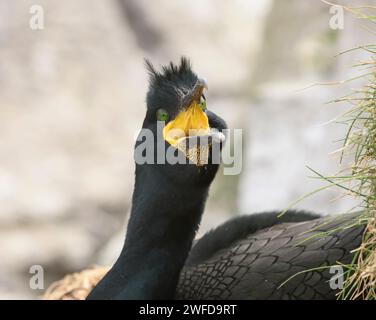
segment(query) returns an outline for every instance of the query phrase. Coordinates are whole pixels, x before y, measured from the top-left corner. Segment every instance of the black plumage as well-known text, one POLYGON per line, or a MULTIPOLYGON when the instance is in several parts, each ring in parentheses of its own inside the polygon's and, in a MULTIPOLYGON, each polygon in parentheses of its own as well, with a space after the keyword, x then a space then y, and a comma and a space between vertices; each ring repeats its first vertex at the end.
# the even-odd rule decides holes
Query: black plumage
MULTIPOLYGON (((205 235, 191 247, 204 210, 209 188, 220 165, 211 163, 211 157, 206 165, 157 163, 158 153, 154 151, 154 164, 136 164, 136 175, 131 214, 123 249, 116 263, 89 295, 89 299, 289 299, 333 299, 335 293, 327 282, 329 275, 325 270, 308 272, 293 278, 280 288, 281 283, 298 271, 334 264, 339 260, 347 263, 351 257, 350 251, 358 246, 361 240, 362 227, 338 230, 333 234, 312 238, 303 242, 306 236, 312 235, 314 227, 326 231, 346 223, 342 220, 323 224, 324 219, 312 213, 288 211, 281 219, 273 212, 235 218, 205 235)), ((158 130, 156 113, 162 108, 169 116, 169 121, 174 119, 202 94, 204 83, 192 70, 188 59, 182 58, 180 65, 170 64, 159 72, 147 61, 147 66, 150 76, 146 115, 142 127, 154 132, 153 146, 163 145, 169 147, 158 130)), ((213 112, 205 110, 211 128, 221 130, 226 128, 225 122, 213 112)), ((175 149, 176 154, 183 159, 186 155, 181 150, 175 149)), ((212 143, 222 144, 214 132, 212 143)), ((138 140, 136 147, 143 143, 138 140)))
MULTIPOLYGON (((166 162, 160 165, 157 161, 157 152, 155 147, 154 158, 154 164, 136 164, 136 175, 130 219, 128 225, 125 243, 122 251, 114 266, 104 278, 89 295, 88 299, 173 299, 180 273, 190 249, 204 209, 209 187, 218 169, 219 164, 211 164, 200 166, 190 163, 181 163, 171 164, 166 162)), ((142 128, 151 130, 154 134, 154 141, 147 141, 153 145, 163 144, 166 149, 170 146, 165 140, 158 138, 163 135, 158 130, 156 114, 159 109, 163 108, 173 120, 179 112, 188 108, 190 102, 197 92, 197 84, 201 85, 201 81, 192 70, 187 59, 183 58, 179 66, 172 64, 163 68, 161 73, 157 72, 151 64, 147 62, 147 66, 150 74, 150 85, 147 97, 147 110, 142 128)), ((226 128, 225 122, 213 113, 206 110, 210 127, 220 130, 226 128)), ((176 149, 177 155, 184 160, 185 156, 180 150, 176 149)), ((136 147, 143 142, 137 141, 136 147)))
POLYGON ((339 289, 330 287, 330 279, 338 274, 330 271, 329 267, 338 263, 350 263, 353 257, 351 250, 360 246, 364 227, 355 227, 351 226, 358 213, 335 217, 321 217, 305 212, 289 211, 281 218, 276 217, 280 212, 274 212, 238 217, 203 236, 192 249, 181 274, 175 298, 182 299, 289 299, 335 299, 339 289))

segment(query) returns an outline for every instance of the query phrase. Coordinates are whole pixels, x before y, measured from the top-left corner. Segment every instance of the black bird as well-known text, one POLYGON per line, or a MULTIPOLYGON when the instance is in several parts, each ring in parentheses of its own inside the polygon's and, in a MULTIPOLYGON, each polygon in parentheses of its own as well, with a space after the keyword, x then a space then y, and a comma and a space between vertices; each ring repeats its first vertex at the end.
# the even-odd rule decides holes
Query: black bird
POLYGON ((339 262, 346 264, 351 263, 353 258, 352 250, 358 248, 362 241, 364 226, 354 226, 360 213, 348 214, 336 217, 324 217, 308 212, 290 210, 279 218, 280 212, 266 212, 258 214, 240 216, 225 223, 214 230, 209 232, 196 242, 192 249, 181 273, 176 295, 180 299, 234 299, 313 300, 330 300, 335 299, 345 278, 342 270, 337 268, 339 262))
POLYGON ((147 155, 147 149, 152 150, 152 162, 141 164, 136 162, 135 182, 131 213, 124 246, 120 256, 110 271, 89 295, 88 299, 173 299, 180 273, 189 252, 204 209, 209 187, 216 174, 219 164, 212 164, 213 154, 207 152, 210 146, 220 145, 225 136, 219 131, 227 127, 225 122, 213 113, 207 110, 203 92, 207 84, 193 72, 187 59, 183 58, 179 66, 171 64, 158 73, 148 61, 147 66, 150 76, 150 85, 147 97, 147 109, 141 133, 152 132, 154 139, 137 141, 135 150, 140 150, 145 143, 145 154, 135 154, 136 159, 147 155), (158 159, 158 150, 164 150, 164 157, 171 149, 179 162, 174 164, 158 159), (200 140, 195 144, 191 141, 195 139, 200 140), (205 161, 209 164, 200 164, 205 161))
POLYGON ((329 222, 314 213, 289 211, 279 219, 277 211, 235 218, 206 234, 191 247, 204 210, 209 187, 215 176, 219 165, 214 159, 218 156, 225 137, 220 131, 226 128, 225 121, 206 108, 204 92, 206 83, 193 72, 188 59, 182 58, 179 65, 170 64, 158 71, 147 61, 147 67, 150 74, 150 83, 147 98, 147 109, 142 129, 153 133, 153 139, 149 140, 141 133, 135 147, 136 174, 131 213, 124 245, 120 255, 115 264, 89 295, 88 299, 296 299, 330 299, 335 297, 336 291, 332 289, 327 281, 331 275, 326 269, 301 273, 280 287, 283 282, 298 272, 308 269, 334 264, 339 260, 346 263, 352 258, 351 250, 360 245, 363 228, 357 227, 337 228, 348 224, 349 216, 329 222), (174 164, 161 161, 158 148, 164 157, 171 151, 179 162, 174 164), (335 233, 312 237, 317 231, 326 231, 336 229, 335 233), (136 161, 149 155, 149 162, 136 161))

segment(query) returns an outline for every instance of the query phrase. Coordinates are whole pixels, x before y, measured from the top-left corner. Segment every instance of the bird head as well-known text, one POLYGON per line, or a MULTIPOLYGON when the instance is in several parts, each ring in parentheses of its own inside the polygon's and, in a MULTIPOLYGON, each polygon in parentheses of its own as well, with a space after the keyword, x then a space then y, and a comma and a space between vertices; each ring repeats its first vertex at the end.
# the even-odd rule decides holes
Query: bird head
MULTIPOLYGON (((219 164, 213 162, 213 150, 220 152, 225 136, 222 130, 226 128, 225 122, 215 114, 208 110, 205 93, 208 88, 206 81, 198 76, 193 72, 189 60, 183 57, 178 65, 171 63, 157 71, 150 62, 146 60, 146 65, 150 78, 147 96, 147 111, 143 126, 153 132, 155 137, 156 147, 164 145, 166 151, 164 156, 171 154, 171 150, 179 161, 171 164, 167 161, 161 170, 168 168, 169 173, 179 170, 179 176, 184 178, 190 175, 192 179, 211 180, 217 171, 219 164), (175 169, 170 168, 174 165, 175 169)), ((153 156, 158 157, 157 151, 153 156)))

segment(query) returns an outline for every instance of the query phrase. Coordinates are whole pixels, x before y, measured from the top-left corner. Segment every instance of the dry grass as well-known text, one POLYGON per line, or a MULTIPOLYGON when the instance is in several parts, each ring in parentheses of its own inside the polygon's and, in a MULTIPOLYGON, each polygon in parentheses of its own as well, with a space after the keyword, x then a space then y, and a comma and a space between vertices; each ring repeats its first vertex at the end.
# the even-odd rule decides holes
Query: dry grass
POLYGON ((104 276, 108 272, 110 268, 106 267, 93 266, 93 267, 79 272, 67 275, 62 279, 53 283, 46 291, 43 296, 43 300, 85 300, 88 295, 96 285, 104 276))
POLYGON ((341 299, 376 299, 376 45, 369 45, 359 48, 370 53, 370 60, 359 64, 363 70, 367 70, 363 76, 365 79, 365 86, 359 90, 354 90, 353 94, 337 101, 346 101, 352 104, 352 109, 343 116, 344 122, 348 124, 349 129, 344 141, 341 160, 345 154, 353 156, 353 163, 349 170, 348 176, 340 176, 333 179, 336 183, 346 187, 350 191, 350 195, 360 198, 363 212, 359 219, 358 224, 366 223, 366 226, 361 246, 355 252, 354 262, 345 266, 347 276, 343 290, 337 295, 341 299))
MULTIPOLYGON (((370 58, 355 65, 360 71, 359 75, 346 81, 336 82, 339 84, 354 80, 364 79, 364 86, 339 99, 332 102, 348 102, 351 106, 350 110, 341 117, 340 123, 348 125, 348 131, 344 139, 343 147, 339 151, 341 155, 341 163, 344 156, 352 158, 352 164, 335 176, 326 177, 311 169, 318 177, 327 181, 327 185, 298 200, 297 203, 312 194, 331 187, 338 187, 345 191, 345 195, 358 198, 360 202, 359 206, 348 211, 363 211, 360 215, 355 218, 352 225, 366 225, 361 246, 356 249, 352 263, 346 265, 341 264, 345 269, 345 281, 343 289, 338 293, 338 299, 361 299, 376 300, 376 44, 364 45, 348 50, 344 53, 355 50, 365 50, 370 58)), ((376 22, 376 16, 368 13, 376 11, 376 6, 366 6, 350 7, 342 6, 345 10, 373 26, 376 22)), ((321 0, 326 4, 334 5, 327 1, 321 0)), ((371 33, 376 32, 367 28, 371 33)))

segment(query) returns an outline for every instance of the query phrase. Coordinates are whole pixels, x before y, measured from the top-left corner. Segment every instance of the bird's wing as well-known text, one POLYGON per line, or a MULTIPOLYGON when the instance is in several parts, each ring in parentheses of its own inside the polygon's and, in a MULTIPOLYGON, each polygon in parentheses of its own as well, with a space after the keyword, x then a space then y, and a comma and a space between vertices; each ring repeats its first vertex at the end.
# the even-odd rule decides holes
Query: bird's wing
POLYGON ((358 247, 361 242, 364 227, 349 227, 354 215, 347 215, 342 217, 332 218, 322 218, 304 222, 278 224, 266 229, 261 230, 233 243, 228 247, 218 251, 206 260, 194 265, 186 266, 182 271, 176 295, 180 299, 334 299, 338 290, 332 289, 328 280, 335 274, 331 274, 329 268, 323 267, 334 265, 339 261, 343 263, 349 263, 353 256, 350 251, 358 247))
POLYGON ((229 247, 237 241, 244 239, 260 230, 272 227, 280 223, 293 222, 298 222, 307 221, 320 218, 320 215, 305 211, 289 210, 280 217, 280 211, 275 211, 251 214, 252 215, 240 215, 229 220, 212 230, 203 235, 204 236, 194 242, 186 262, 187 266, 195 265, 206 260, 220 250, 229 247))

